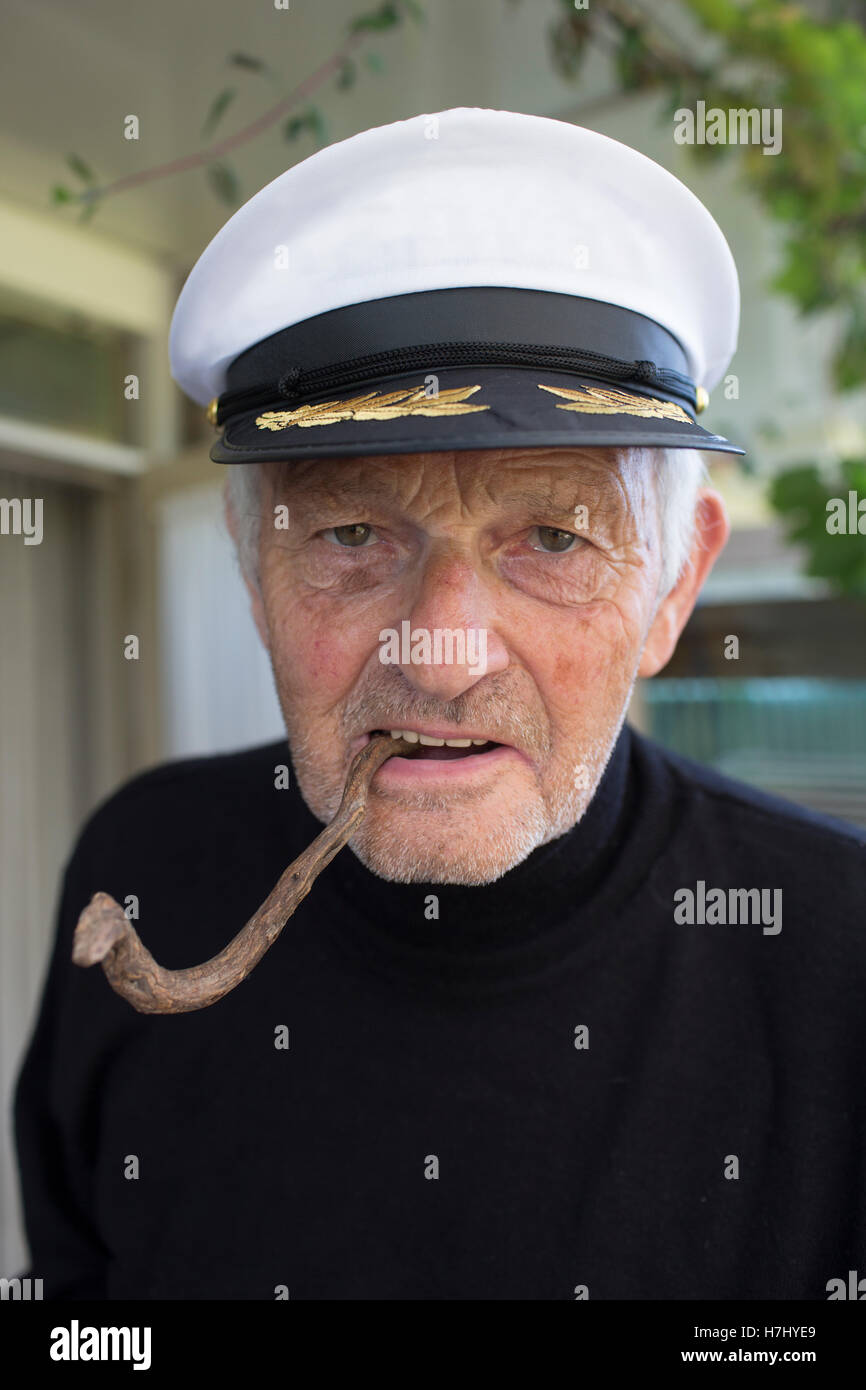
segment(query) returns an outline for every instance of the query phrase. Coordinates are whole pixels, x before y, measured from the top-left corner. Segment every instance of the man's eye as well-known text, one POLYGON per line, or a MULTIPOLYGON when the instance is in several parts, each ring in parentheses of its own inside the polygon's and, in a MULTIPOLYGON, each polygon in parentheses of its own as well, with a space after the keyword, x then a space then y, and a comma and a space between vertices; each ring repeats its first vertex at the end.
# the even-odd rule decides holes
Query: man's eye
POLYGON ((546 526, 539 525, 532 529, 537 532, 542 543, 540 546, 533 546, 534 549, 541 549, 547 553, 567 553, 571 550, 577 550, 584 539, 568 531, 546 526), (577 543, 572 547, 571 542, 577 543))
POLYGON ((358 548, 363 546, 368 537, 372 534, 372 529, 368 523, 354 523, 330 528, 322 534, 326 536, 331 535, 335 537, 337 544, 346 548, 358 548))

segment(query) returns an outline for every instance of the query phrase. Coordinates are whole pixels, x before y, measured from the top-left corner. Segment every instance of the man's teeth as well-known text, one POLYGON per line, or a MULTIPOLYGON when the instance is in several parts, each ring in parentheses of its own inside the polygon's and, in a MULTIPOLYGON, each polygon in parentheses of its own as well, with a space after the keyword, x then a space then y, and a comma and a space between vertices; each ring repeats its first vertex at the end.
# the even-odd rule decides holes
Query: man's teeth
POLYGON ((485 745, 489 740, 476 738, 468 739, 453 738, 443 739, 430 736, 407 730, 395 730, 391 729, 390 736, 395 739, 402 739, 411 743, 418 742, 423 745, 434 746, 444 746, 465 748, 474 745, 485 745))

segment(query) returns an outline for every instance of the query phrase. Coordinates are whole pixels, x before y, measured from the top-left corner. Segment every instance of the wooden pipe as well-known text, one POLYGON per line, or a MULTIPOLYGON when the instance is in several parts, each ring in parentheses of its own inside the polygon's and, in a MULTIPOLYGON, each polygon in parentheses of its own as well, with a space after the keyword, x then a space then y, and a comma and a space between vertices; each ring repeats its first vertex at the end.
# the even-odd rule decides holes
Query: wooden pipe
POLYGON ((72 961, 85 968, 100 962, 111 987, 141 1013, 182 1013, 204 1008, 218 1001, 243 981, 274 942, 323 869, 351 837, 365 814, 370 784, 378 767, 393 755, 405 756, 418 750, 419 745, 383 734, 373 735, 351 763, 338 812, 307 849, 290 864, 256 913, 222 951, 199 966, 176 970, 164 969, 154 960, 119 904, 109 894, 97 891, 79 917, 73 937, 72 961))

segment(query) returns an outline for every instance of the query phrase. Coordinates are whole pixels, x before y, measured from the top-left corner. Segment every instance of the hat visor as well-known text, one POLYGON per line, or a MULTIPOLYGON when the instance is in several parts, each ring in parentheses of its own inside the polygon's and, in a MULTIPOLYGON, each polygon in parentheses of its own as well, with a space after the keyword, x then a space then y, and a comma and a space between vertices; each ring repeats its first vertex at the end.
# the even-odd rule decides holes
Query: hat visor
POLYGON ((643 446, 665 448, 695 448, 743 455, 745 450, 699 426, 681 399, 572 374, 502 366, 443 369, 434 375, 419 372, 337 389, 298 401, 284 400, 232 417, 209 455, 217 463, 239 463, 279 459, 375 455, 482 449, 643 446))

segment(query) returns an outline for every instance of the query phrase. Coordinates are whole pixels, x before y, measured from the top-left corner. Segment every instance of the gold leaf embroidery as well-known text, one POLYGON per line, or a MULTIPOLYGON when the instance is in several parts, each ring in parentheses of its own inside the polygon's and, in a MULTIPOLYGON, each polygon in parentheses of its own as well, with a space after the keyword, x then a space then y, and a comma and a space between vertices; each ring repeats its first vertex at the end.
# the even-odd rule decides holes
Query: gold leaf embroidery
POLYGON ((688 424, 694 423, 684 409, 672 402, 658 400, 613 389, 600 387, 558 388, 538 383, 539 388, 565 398, 568 403, 557 405, 561 409, 584 413, 613 414, 625 414, 643 417, 658 417, 682 421, 688 424))
POLYGON ((294 410, 268 411, 255 420, 258 429, 281 430, 294 426, 305 427, 334 424, 344 420, 384 420, 413 415, 430 416, 450 416, 489 410, 489 405, 466 404, 464 399, 482 388, 475 386, 442 390, 435 396, 426 396, 424 386, 383 393, 373 391, 344 400, 335 400, 300 406, 294 410))

